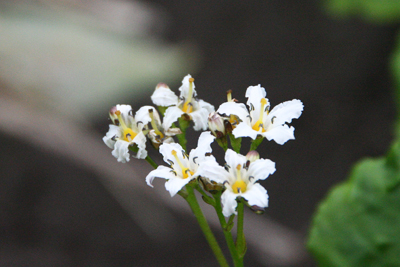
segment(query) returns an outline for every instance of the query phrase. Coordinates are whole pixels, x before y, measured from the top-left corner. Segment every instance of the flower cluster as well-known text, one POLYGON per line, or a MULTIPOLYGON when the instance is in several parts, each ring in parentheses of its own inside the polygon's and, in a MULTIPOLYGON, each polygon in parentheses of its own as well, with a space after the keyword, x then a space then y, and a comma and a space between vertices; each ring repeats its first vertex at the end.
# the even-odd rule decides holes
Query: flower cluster
POLYGON ((108 132, 103 140, 112 150, 112 155, 120 162, 128 162, 131 156, 140 159, 152 160, 147 156, 146 145, 147 141, 162 154, 163 159, 168 166, 159 166, 148 174, 145 180, 151 188, 154 178, 161 178, 166 179, 165 187, 173 197, 178 193, 185 195, 185 187, 191 185, 204 193, 202 198, 206 200, 208 194, 219 193, 223 209, 222 214, 227 217, 237 213, 237 204, 241 201, 254 210, 259 211, 268 206, 268 195, 266 189, 256 181, 265 179, 275 172, 275 163, 268 159, 261 158, 256 149, 263 139, 272 140, 281 145, 294 138, 294 127, 288 125, 294 119, 299 118, 303 110, 303 105, 301 101, 296 99, 279 104, 270 110, 270 105, 264 88, 260 86, 251 86, 246 90, 247 106, 233 99, 229 90, 227 102, 220 105, 216 112, 212 105, 198 98, 193 78, 189 74, 183 79, 179 97, 167 85, 162 83, 158 84, 151 98, 163 117, 162 121, 159 113, 154 106, 143 106, 134 114, 130 105, 117 105, 110 110, 110 116, 112 123, 108 132), (192 120, 195 131, 203 130, 199 138, 197 147, 187 153, 185 135, 186 129, 192 120), (225 167, 220 166, 212 153, 211 144, 216 140, 225 151, 225 167), (240 154, 242 137, 251 137, 252 145, 250 151, 244 155, 240 154), (174 139, 176 135, 179 142, 174 139))

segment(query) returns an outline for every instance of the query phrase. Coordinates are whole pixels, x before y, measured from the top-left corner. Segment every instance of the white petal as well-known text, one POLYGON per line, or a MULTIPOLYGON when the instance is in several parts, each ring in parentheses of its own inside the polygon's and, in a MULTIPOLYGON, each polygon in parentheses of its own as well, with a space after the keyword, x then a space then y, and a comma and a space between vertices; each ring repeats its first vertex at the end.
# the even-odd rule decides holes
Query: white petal
POLYGON ((210 131, 205 131, 207 132, 202 132, 199 138, 198 142, 197 147, 202 149, 206 152, 204 153, 210 153, 212 152, 211 143, 215 140, 215 136, 212 135, 210 131))
POLYGON ((149 109, 153 110, 153 114, 156 121, 157 120, 158 124, 161 125, 160 117, 159 116, 157 111, 154 107, 150 106, 142 106, 135 114, 135 119, 138 125, 140 122, 142 126, 141 128, 143 128, 143 126, 148 124, 151 120, 151 118, 149 114, 149 109))
POLYGON ((180 134, 183 132, 178 128, 169 128, 165 129, 164 127, 164 132, 166 136, 170 137, 174 136, 178 134, 180 134))
POLYGON ((208 117, 209 113, 207 109, 203 108, 200 108, 200 109, 189 114, 191 117, 194 123, 194 130, 198 131, 201 130, 206 130, 208 127, 208 117))
POLYGON ((182 179, 178 177, 174 177, 176 178, 170 179, 165 183, 166 190, 170 192, 171 197, 172 197, 177 193, 188 183, 193 179, 191 178, 182 179))
POLYGON ((250 103, 259 103, 261 99, 266 97, 266 92, 264 88, 259 85, 255 86, 249 86, 246 91, 246 98, 248 98, 247 105, 250 106, 250 103))
POLYGON ((131 112, 132 111, 132 107, 129 105, 116 105, 117 111, 118 109, 121 113, 121 116, 124 121, 126 125, 134 131, 137 132, 137 128, 136 123, 131 112))
POLYGON ((139 132, 131 142, 137 144, 138 148, 138 151, 135 157, 139 159, 144 159, 147 157, 146 144, 146 138, 143 132, 139 132))
POLYGON ((175 158, 172 154, 172 150, 175 150, 177 153, 178 158, 181 159, 182 157, 182 153, 180 152, 184 149, 177 143, 163 143, 159 148, 159 152, 163 155, 163 159, 166 163, 170 164, 170 161, 172 161, 174 165, 178 165, 175 158))
POLYGON ((289 123, 294 119, 298 119, 302 113, 304 105, 303 104, 300 100, 296 99, 293 100, 284 102, 276 106, 270 111, 269 116, 270 118, 275 117, 274 120, 274 124, 280 124, 289 123))
POLYGON ((263 208, 268 207, 268 203, 269 197, 265 188, 258 183, 251 185, 251 187, 244 193, 240 195, 244 198, 245 198, 250 205, 251 206, 255 205, 263 208))
POLYGON ((252 129, 252 127, 248 124, 244 122, 241 122, 233 129, 232 134, 236 137, 234 138, 245 137, 249 137, 253 139, 253 140, 256 139, 257 135, 260 134, 260 133, 252 129))
POLYGON ((176 177, 171 171, 172 169, 168 167, 164 166, 158 166, 157 169, 154 170, 149 173, 146 177, 146 182, 149 186, 153 187, 152 183, 154 179, 155 178, 172 179, 175 177, 176 177))
MULTIPOLYGON (((182 85, 179 89, 180 93, 181 91, 180 97, 186 99, 188 98, 189 90, 189 79, 193 77, 189 74, 188 75, 184 77, 182 81, 182 85)), ((195 85, 193 81, 193 90, 192 92, 194 97, 197 96, 197 93, 195 89, 195 85)))
POLYGON ((228 102, 224 102, 226 103, 221 104, 218 109, 217 111, 219 114, 228 116, 233 114, 234 115, 238 116, 240 120, 244 121, 242 122, 250 123, 249 118, 249 113, 246 107, 243 103, 228 102))
POLYGON ((216 162, 214 158, 207 157, 207 159, 201 163, 196 173, 199 176, 205 177, 209 179, 218 183, 224 183, 225 181, 229 181, 230 174, 221 166, 216 162))
POLYGON ((112 149, 114 149, 114 146, 116 141, 112 140, 113 137, 116 136, 118 137, 122 135, 121 131, 119 127, 115 125, 110 125, 109 128, 109 130, 103 138, 104 143, 109 147, 112 149))
POLYGON ((267 178, 267 177, 275 172, 275 163, 272 161, 268 159, 258 159, 250 164, 247 174, 249 177, 253 177, 250 182, 254 183, 255 181, 259 180, 263 180, 267 178))
POLYGON ((252 125, 253 125, 259 120, 261 113, 264 114, 264 119, 267 115, 265 111, 265 109, 265 108, 270 105, 268 99, 266 99, 267 103, 264 107, 261 103, 261 101, 266 95, 265 89, 259 85, 257 86, 251 86, 247 89, 246 93, 246 97, 248 97, 247 105, 249 106, 252 125), (262 110, 261 111, 262 106, 264 109, 262 110))
POLYGON ((206 132, 202 132, 200 136, 199 137, 197 148, 191 150, 189 156, 189 160, 192 162, 195 157, 196 164, 198 164, 202 161, 204 160, 206 152, 207 153, 211 153, 212 151, 211 144, 215 139, 215 137, 211 134, 212 133, 208 131, 206 132))
POLYGON ((278 144, 282 145, 289 140, 294 140, 294 128, 292 125, 289 129, 289 126, 285 124, 283 125, 274 127, 266 132, 262 133, 262 135, 266 137, 269 140, 273 140, 278 144))
POLYGON ((236 207, 237 207, 237 203, 236 199, 238 195, 236 194, 235 194, 229 190, 225 190, 221 197, 221 201, 223 205, 223 215, 226 217, 228 217, 232 215, 233 214, 237 214, 236 207))
POLYGON ((158 88, 157 88, 152 95, 151 98, 154 104, 158 106, 168 107, 169 106, 176 105, 178 102, 178 96, 171 90, 167 87, 163 86, 158 88))
POLYGON ((167 137, 161 142, 166 143, 173 143, 176 141, 171 137, 169 136, 167 137))
MULTIPOLYGON (((243 170, 243 166, 245 165, 247 160, 245 156, 241 155, 230 149, 226 150, 225 159, 226 164, 230 167, 229 170, 230 174, 229 181, 231 185, 236 181, 236 177, 237 169, 236 169, 238 165, 241 165, 241 169, 243 170)), ((240 172, 243 173, 243 171, 240 172)))
POLYGON ((177 121, 180 116, 185 113, 182 110, 175 106, 171 106, 166 110, 163 121, 163 128, 166 129, 170 128, 173 123, 177 121))
POLYGON ((122 115, 123 114, 128 115, 132 109, 133 108, 129 105, 123 105, 125 104, 121 105, 117 104, 116 107, 116 109, 120 111, 122 115))
POLYGON ((120 162, 124 163, 129 162, 130 158, 129 150, 128 149, 129 143, 123 140, 117 140, 114 147, 114 151, 113 149, 112 154, 116 159, 117 157, 117 161, 120 162))
POLYGON ((200 99, 199 101, 198 99, 198 103, 200 107, 205 109, 209 112, 208 113, 214 112, 215 110, 214 106, 210 104, 209 103, 204 101, 205 100, 200 99))

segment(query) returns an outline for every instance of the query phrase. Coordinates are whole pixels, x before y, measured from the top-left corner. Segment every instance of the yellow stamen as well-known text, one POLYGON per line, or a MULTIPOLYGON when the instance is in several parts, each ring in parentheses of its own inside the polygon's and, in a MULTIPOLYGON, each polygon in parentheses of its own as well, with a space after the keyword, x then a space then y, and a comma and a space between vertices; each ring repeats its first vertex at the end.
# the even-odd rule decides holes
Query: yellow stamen
POLYGON ((267 100, 264 98, 262 98, 261 101, 260 113, 259 118, 255 123, 252 128, 253 130, 258 131, 259 131, 260 128, 262 128, 262 132, 263 132, 267 131, 264 128, 263 122, 263 118, 265 106, 267 104, 267 100))
POLYGON ((127 127, 121 115, 121 113, 118 109, 115 113, 117 116, 120 126, 121 127, 123 131, 123 135, 122 138, 124 141, 131 142, 136 136, 137 135, 131 128, 127 127))
POLYGON ((236 182, 232 185, 232 189, 234 193, 239 194, 237 193, 242 193, 246 192, 247 188, 247 184, 242 180, 241 175, 241 171, 240 173, 241 167, 241 166, 239 163, 236 168, 237 170, 237 177, 236 182))
POLYGON ((172 150, 171 153, 175 158, 178 164, 181 168, 182 172, 182 176, 184 180, 185 179, 189 177, 189 174, 191 177, 194 173, 187 168, 183 166, 182 162, 180 160, 177 155, 177 152, 174 150, 172 150))
POLYGON ((159 130, 157 126, 154 118, 153 109, 149 109, 149 113, 151 120, 151 124, 153 129, 158 136, 160 136, 161 139, 164 138, 164 137, 163 133, 159 130))
POLYGON ((237 127, 235 126, 239 124, 239 122, 240 122, 238 117, 232 114, 229 116, 229 121, 233 127, 233 128, 237 127))
POLYGON ((233 102, 232 99, 232 90, 228 90, 227 93, 227 102, 233 102))
POLYGON ((188 97, 186 101, 183 106, 182 111, 186 113, 191 113, 193 110, 193 106, 191 102, 193 95, 193 86, 194 78, 189 78, 189 88, 188 97))

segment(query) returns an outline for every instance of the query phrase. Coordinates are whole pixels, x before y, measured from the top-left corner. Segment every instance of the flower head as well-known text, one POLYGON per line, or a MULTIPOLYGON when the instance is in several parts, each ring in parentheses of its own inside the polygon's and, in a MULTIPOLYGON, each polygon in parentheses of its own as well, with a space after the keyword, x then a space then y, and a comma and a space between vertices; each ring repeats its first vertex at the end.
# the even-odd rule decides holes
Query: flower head
POLYGON ((143 159, 147 157, 146 144, 146 138, 143 132, 143 128, 147 122, 145 116, 144 118, 138 111, 133 118, 132 114, 132 107, 129 105, 118 105, 110 109, 110 117, 113 123, 114 124, 110 124, 110 128, 107 133, 103 138, 104 143, 109 147, 113 149, 112 154, 119 162, 128 162, 130 156, 128 147, 136 145, 137 149, 136 158, 143 159))
POLYGON ((152 107, 149 107, 147 111, 150 121, 150 123, 151 127, 145 127, 149 129, 147 135, 150 140, 157 149, 162 143, 170 143, 174 142, 173 136, 182 132, 179 128, 166 128, 161 122, 161 120, 157 110, 152 107))
POLYGON ((180 117, 185 114, 194 122, 194 130, 207 130, 207 120, 209 113, 214 112, 214 107, 210 104, 202 100, 196 99, 197 93, 195 89, 194 80, 190 75, 186 75, 182 81, 182 85, 179 89, 181 93, 179 98, 164 84, 159 84, 151 97, 153 103, 159 106, 168 107, 165 112, 164 123, 167 128, 168 128, 180 117))
POLYGON ((149 186, 153 187, 152 183, 155 178, 161 178, 169 180, 165 184, 167 190, 173 196, 183 188, 188 183, 195 178, 199 176, 199 170, 201 170, 201 164, 208 160, 215 160, 213 156, 205 156, 212 151, 210 144, 212 143, 215 137, 209 132, 204 132, 199 136, 198 146, 196 149, 192 149, 189 155, 187 155, 180 145, 176 143, 163 143, 160 147, 160 152, 163 156, 163 160, 170 165, 170 167, 160 166, 155 170, 151 171, 146 177, 146 181, 149 186))
POLYGON ((103 140, 107 146, 113 149, 112 154, 118 161, 124 163, 130 161, 130 156, 128 147, 136 145, 137 149, 136 158, 143 159, 147 157, 147 152, 145 148, 146 138, 143 132, 144 126, 148 123, 148 119, 143 112, 137 112, 133 118, 132 113, 132 109, 130 105, 117 105, 110 110, 110 117, 113 123, 109 128, 109 130, 103 140))
POLYGON ((282 145, 289 140, 294 139, 294 126, 289 127, 286 123, 290 123, 293 119, 299 118, 303 110, 303 104, 300 100, 296 99, 284 102, 276 106, 270 111, 270 105, 268 99, 266 98, 266 92, 264 88, 259 85, 257 86, 249 86, 246 92, 246 97, 248 98, 247 105, 249 106, 250 112, 244 111, 245 107, 242 103, 241 106, 233 106, 230 102, 222 104, 217 112, 222 112, 237 115, 241 121, 232 132, 236 138, 241 137, 250 137, 255 140, 259 134, 269 140, 273 140, 277 143, 282 145))
POLYGON ((221 199, 223 206, 223 214, 227 217, 233 214, 237 214, 236 210, 238 197, 244 198, 251 206, 255 206, 263 208, 268 206, 268 198, 267 191, 258 183, 255 182, 258 180, 264 180, 271 174, 275 172, 275 163, 268 159, 256 159, 252 161, 248 160, 245 156, 238 154, 229 148, 225 155, 226 164, 224 169, 214 161, 209 161, 205 162, 200 174, 218 183, 223 183, 226 188, 221 197, 221 199))
POLYGON ((232 99, 232 90, 228 90, 227 93, 227 102, 221 104, 217 111, 218 114, 221 115, 224 120, 225 124, 225 125, 229 125, 229 132, 233 132, 232 131, 240 122, 245 121, 249 121, 249 118, 247 109, 245 105, 241 103, 237 103, 237 99, 232 99))

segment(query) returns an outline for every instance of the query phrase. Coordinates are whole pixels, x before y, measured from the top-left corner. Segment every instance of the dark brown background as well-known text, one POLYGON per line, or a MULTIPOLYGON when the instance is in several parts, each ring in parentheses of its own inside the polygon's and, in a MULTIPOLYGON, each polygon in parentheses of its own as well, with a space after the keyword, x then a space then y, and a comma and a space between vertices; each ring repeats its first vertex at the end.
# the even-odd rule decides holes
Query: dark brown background
MULTIPOLYGON (((305 106, 302 116, 294 122, 296 139, 281 146, 271 142, 264 142, 260 147, 260 154, 276 162, 277 172, 262 183, 270 194, 270 206, 265 213, 282 224, 300 232, 306 237, 312 214, 318 202, 325 196, 330 187, 345 179, 353 164, 362 157, 382 155, 387 150, 392 138, 395 110, 388 67, 388 59, 395 43, 396 26, 374 26, 355 18, 344 21, 331 18, 322 12, 319 1, 274 0, 257 2, 231 1, 153 1, 170 15, 163 38, 170 43, 189 41, 198 45, 202 57, 201 69, 194 75, 199 96, 217 107, 225 98, 225 90, 232 89, 236 98, 245 103, 244 93, 248 86, 259 84, 266 88, 272 106, 296 98, 301 99, 305 106)), ((166 245, 147 238, 99 182, 95 174, 67 159, 29 145, 22 140, 1 133, 0 158, 0 266, 216 266, 199 230, 186 218, 181 218, 182 236, 188 230, 191 238, 181 237, 182 241, 166 245), (195 259, 196 265, 191 264, 191 256, 195 259), (64 228, 55 227, 61 222, 64 228)), ((96 125, 98 131, 104 134, 108 128, 106 108, 105 113, 99 115, 96 125)), ((246 257, 247 266, 262 266, 253 260, 251 250, 246 257)), ((313 266, 312 260, 307 259, 296 266, 313 266)), ((181 84, 178 80, 169 87, 176 89, 181 84)), ((277 266, 266 262, 264 266, 277 266)))

